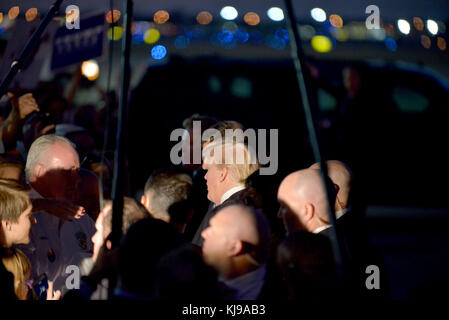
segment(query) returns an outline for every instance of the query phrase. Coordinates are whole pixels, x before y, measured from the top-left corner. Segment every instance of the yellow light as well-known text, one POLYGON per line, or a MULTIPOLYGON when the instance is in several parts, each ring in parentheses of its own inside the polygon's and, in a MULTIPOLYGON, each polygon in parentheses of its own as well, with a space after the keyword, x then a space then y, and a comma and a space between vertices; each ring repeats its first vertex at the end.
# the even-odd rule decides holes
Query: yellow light
POLYGON ((121 39, 123 35, 123 28, 119 26, 114 26, 113 28, 109 28, 108 36, 109 40, 110 40, 114 39, 112 40, 116 41, 121 39))
POLYGON ((4 13, 0 12, 0 25, 2 23, 3 19, 3 14, 4 13))
POLYGON ((322 35, 316 35, 318 36, 314 36, 311 41, 312 48, 316 51, 320 53, 326 53, 332 50, 332 44, 331 40, 327 37, 322 35))
POLYGON ((27 10, 25 14, 26 21, 29 22, 33 21, 37 16, 38 14, 37 8, 31 8, 27 10))
POLYGON ((333 14, 329 16, 329 20, 332 26, 336 27, 337 28, 341 28, 343 25, 343 20, 340 16, 336 14, 333 14))
POLYGON ((169 19, 169 14, 167 11, 163 10, 160 10, 155 13, 153 18, 154 22, 158 24, 162 24, 168 21, 169 19))
POLYGON ((251 26, 255 26, 259 24, 260 22, 260 18, 257 13, 251 12, 245 13, 244 20, 247 24, 251 26))
POLYGON ((439 49, 443 51, 446 50, 447 46, 446 40, 444 38, 440 37, 438 37, 437 40, 437 45, 439 49))
POLYGON ((144 39, 145 43, 150 44, 156 43, 159 40, 160 36, 160 32, 156 29, 150 29, 146 31, 144 35, 144 39))
POLYGON ((421 43, 424 48, 429 49, 431 46, 431 41, 429 37, 425 35, 421 35, 421 43))
POLYGON ((206 11, 199 12, 196 18, 197 22, 202 25, 206 25, 212 22, 213 18, 211 14, 210 13, 206 11))
POLYGON ((106 21, 110 24, 115 23, 119 20, 121 16, 121 12, 119 10, 115 9, 111 10, 113 11, 110 10, 107 12, 105 17, 106 21))
POLYGON ((414 17, 413 19, 413 23, 415 27, 418 31, 422 31, 424 28, 424 23, 422 19, 418 17, 414 17))
POLYGON ((19 6, 13 6, 15 7, 11 7, 8 13, 8 16, 10 20, 12 20, 16 19, 20 12, 19 6))
POLYGON ((90 60, 88 61, 84 61, 81 66, 81 70, 83 75, 88 79, 91 81, 92 81, 96 80, 99 76, 99 68, 98 63, 94 60, 90 60))

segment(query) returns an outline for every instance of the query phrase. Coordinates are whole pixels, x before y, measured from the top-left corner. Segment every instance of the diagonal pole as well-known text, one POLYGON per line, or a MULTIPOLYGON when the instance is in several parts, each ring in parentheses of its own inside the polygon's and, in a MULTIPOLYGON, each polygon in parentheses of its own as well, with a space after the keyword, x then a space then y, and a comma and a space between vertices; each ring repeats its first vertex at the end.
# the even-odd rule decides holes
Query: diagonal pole
POLYGON ((23 66, 29 57, 30 55, 39 44, 42 36, 44 32, 48 25, 57 14, 63 1, 64 0, 58 0, 50 6, 49 10, 46 15, 28 41, 17 59, 12 64, 10 69, 8 73, 5 77, 0 85, 0 97, 2 97, 7 91, 10 85, 14 79, 18 72, 20 72, 23 66))
POLYGON ((300 92, 309 138, 311 144, 314 157, 316 162, 320 163, 320 169, 321 177, 325 186, 326 196, 327 200, 328 214, 332 226, 331 231, 333 236, 331 242, 340 277, 343 280, 345 276, 344 262, 342 252, 343 245, 341 235, 336 223, 336 218, 334 210, 334 204, 330 197, 333 187, 329 182, 327 165, 321 154, 317 133, 308 94, 310 90, 306 83, 303 70, 305 70, 305 60, 303 51, 301 44, 300 36, 291 0, 285 0, 285 4, 288 18, 286 19, 289 31, 290 46, 300 92))
POLYGON ((113 247, 117 247, 120 241, 122 235, 123 207, 123 203, 125 180, 125 145, 128 110, 128 100, 130 80, 130 61, 131 39, 131 27, 133 8, 133 0, 126 0, 124 22, 125 27, 124 32, 125 35, 122 41, 122 73, 121 92, 118 117, 118 125, 116 139, 116 147, 114 159, 114 176, 112 194, 113 205, 112 228, 111 239, 113 247))

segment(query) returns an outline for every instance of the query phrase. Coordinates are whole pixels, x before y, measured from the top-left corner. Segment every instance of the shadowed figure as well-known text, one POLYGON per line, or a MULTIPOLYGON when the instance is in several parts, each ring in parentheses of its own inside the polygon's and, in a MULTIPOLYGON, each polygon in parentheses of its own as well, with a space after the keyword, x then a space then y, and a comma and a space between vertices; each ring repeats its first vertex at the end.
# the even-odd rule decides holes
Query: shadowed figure
POLYGON ((86 209, 87 214, 91 217, 94 222, 97 218, 100 211, 99 190, 99 180, 96 174, 88 170, 81 168, 79 172, 79 178, 75 200, 76 203, 82 206, 86 209))

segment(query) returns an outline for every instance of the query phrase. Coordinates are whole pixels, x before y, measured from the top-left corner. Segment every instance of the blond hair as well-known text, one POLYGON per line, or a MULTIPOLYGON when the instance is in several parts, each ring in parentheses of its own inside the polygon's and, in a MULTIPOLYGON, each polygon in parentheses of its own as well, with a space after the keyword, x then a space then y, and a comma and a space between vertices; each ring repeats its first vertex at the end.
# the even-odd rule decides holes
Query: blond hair
POLYGON ((254 150, 249 150, 247 145, 241 142, 237 142, 229 140, 225 140, 224 142, 216 141, 210 143, 206 145, 203 154, 204 162, 213 163, 220 166, 225 166, 229 168, 234 181, 244 184, 250 175, 259 169, 259 165, 254 150))
POLYGON ((30 204, 29 195, 29 188, 17 182, 10 180, 0 179, 0 221, 5 220, 14 223, 18 222, 20 215, 28 208, 30 204))
POLYGON ((31 263, 22 251, 18 249, 9 249, 6 255, 2 259, 3 264, 6 270, 12 273, 14 277, 14 290, 17 297, 21 296, 19 290, 20 289, 20 284, 25 284, 26 279, 26 275, 30 273, 31 267, 31 263))

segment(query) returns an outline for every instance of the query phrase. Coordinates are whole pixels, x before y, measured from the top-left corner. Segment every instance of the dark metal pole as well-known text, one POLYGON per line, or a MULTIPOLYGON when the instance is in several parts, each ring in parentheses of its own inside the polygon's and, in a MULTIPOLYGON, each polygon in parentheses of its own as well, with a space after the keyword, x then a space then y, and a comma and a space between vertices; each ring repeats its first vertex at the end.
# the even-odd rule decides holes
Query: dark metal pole
POLYGON ((339 272, 341 277, 344 278, 344 262, 342 254, 342 239, 339 230, 336 225, 336 218, 334 210, 334 201, 330 198, 333 186, 329 184, 327 176, 328 174, 327 164, 321 155, 321 153, 310 103, 309 104, 308 90, 304 77, 303 70, 305 70, 304 60, 304 54, 301 45, 301 41, 291 0, 285 0, 287 14, 288 16, 287 22, 289 29, 289 34, 291 50, 293 59, 303 107, 305 115, 309 138, 312 148, 314 156, 316 162, 320 163, 320 170, 323 183, 325 187, 328 204, 328 211, 331 225, 332 225, 331 231, 335 240, 331 242, 336 260, 339 267, 339 272))
POLYGON ((124 20, 124 37, 122 43, 122 73, 121 92, 118 119, 118 125, 116 139, 116 143, 113 187, 112 193, 113 207, 112 231, 111 238, 113 247, 118 246, 122 233, 122 227, 123 203, 125 179, 125 150, 126 128, 128 112, 128 98, 130 79, 130 60, 131 38, 131 27, 133 7, 133 0, 126 0, 124 20))
POLYGON ((44 18, 41 22, 36 30, 26 44, 24 48, 18 58, 12 63, 11 68, 8 73, 5 77, 0 85, 0 97, 2 97, 7 91, 11 83, 16 75, 21 69, 25 63, 29 56, 38 45, 41 39, 43 33, 52 19, 58 12, 63 0, 58 0, 50 6, 49 10, 44 18))

